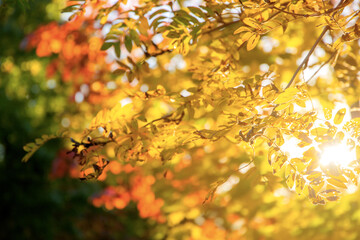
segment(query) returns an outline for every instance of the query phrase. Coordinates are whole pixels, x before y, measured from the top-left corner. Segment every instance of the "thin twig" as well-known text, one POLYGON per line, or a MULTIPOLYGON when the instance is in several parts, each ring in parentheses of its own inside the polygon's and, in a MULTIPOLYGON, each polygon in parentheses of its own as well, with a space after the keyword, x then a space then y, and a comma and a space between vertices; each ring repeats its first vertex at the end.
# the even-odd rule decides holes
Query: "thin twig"
POLYGON ((322 15, 320 14, 315 14, 317 15, 311 14, 303 14, 293 13, 280 8, 274 7, 276 6, 273 6, 269 7, 279 11, 280 12, 281 12, 292 15, 293 16, 298 16, 307 18, 308 17, 312 17, 322 15))
POLYGON ((304 59, 298 67, 291 79, 287 86, 286 85, 285 89, 289 88, 292 84, 297 75, 301 69, 308 61, 311 55, 319 43, 322 39, 325 34, 330 28, 329 26, 326 26, 323 30, 319 37, 318 37, 316 41, 309 52, 308 53, 304 59))
POLYGON ((144 125, 143 127, 146 127, 158 121, 165 120, 163 121, 171 122, 180 123, 185 114, 184 111, 182 111, 180 117, 176 119, 168 119, 173 116, 176 112, 171 113, 162 117, 156 119, 144 125))
POLYGON ((235 24, 240 23, 238 22, 242 22, 241 20, 237 20, 237 21, 226 23, 224 24, 209 30, 202 33, 204 36, 204 34, 208 34, 212 32, 216 31, 229 26, 235 24))
POLYGON ((347 0, 347 1, 342 2, 335 8, 330 9, 322 13, 307 14, 303 14, 293 13, 280 8, 274 7, 276 6, 271 6, 271 8, 275 9, 284 13, 289 14, 295 16, 310 17, 316 17, 332 13, 344 8, 351 3, 351 0, 347 0))
MULTIPOLYGON (((323 29, 323 31, 316 41, 311 49, 305 58, 298 67, 287 86, 284 88, 286 89, 290 87, 296 77, 298 73, 305 64, 306 64, 312 53, 315 49, 316 47, 322 39, 325 34, 330 28, 331 27, 327 26, 323 29)), ((325 12, 325 14, 333 13, 333 16, 336 12, 336 11, 344 8, 352 2, 351 0, 341 0, 339 4, 334 8, 325 12)))
POLYGON ((309 79, 304 82, 307 83, 313 79, 320 70, 334 58, 337 53, 335 50, 334 54, 333 52, 329 59, 320 66, 317 70, 309 79))

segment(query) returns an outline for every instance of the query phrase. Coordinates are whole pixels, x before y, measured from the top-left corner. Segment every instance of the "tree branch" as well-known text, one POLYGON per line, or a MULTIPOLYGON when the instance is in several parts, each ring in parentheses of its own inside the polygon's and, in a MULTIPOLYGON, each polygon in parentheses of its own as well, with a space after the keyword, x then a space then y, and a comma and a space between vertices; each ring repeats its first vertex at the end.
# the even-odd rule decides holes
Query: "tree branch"
POLYGON ((274 6, 271 6, 271 8, 275 9, 284 13, 289 14, 295 16, 310 17, 315 17, 324 15, 332 13, 344 8, 352 2, 351 0, 347 0, 345 1, 341 1, 338 5, 337 7, 327 10, 323 13, 306 14, 302 14, 290 12, 283 9, 278 8, 274 6))
POLYGON ((287 86, 284 88, 286 89, 290 87, 295 79, 297 75, 301 69, 308 61, 311 55, 319 43, 322 39, 325 34, 330 28, 329 26, 326 26, 323 30, 319 37, 318 37, 316 41, 309 52, 308 53, 304 59, 298 67, 291 79, 287 86))
POLYGON ((317 70, 309 79, 305 81, 307 83, 313 79, 320 70, 334 58, 337 53, 337 51, 336 51, 332 53, 329 59, 320 66, 317 70))

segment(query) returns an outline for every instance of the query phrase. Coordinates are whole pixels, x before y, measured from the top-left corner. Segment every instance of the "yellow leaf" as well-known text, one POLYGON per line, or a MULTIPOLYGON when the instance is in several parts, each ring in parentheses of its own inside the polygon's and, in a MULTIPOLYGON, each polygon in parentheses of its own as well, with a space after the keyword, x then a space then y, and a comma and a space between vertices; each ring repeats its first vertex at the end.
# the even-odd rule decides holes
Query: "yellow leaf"
POLYGON ((284 139, 280 130, 278 130, 276 136, 276 142, 277 146, 282 146, 284 143, 284 139))
POLYGON ((278 155, 275 159, 274 163, 272 163, 273 173, 275 174, 279 172, 280 172, 280 171, 286 162, 287 161, 287 157, 288 156, 280 154, 282 155, 278 155))
POLYGON ((336 114, 334 118, 334 124, 340 124, 342 122, 346 112, 346 108, 343 108, 339 110, 336 114))
POLYGON ((312 159, 317 159, 318 157, 318 153, 315 148, 316 147, 312 147, 310 148, 306 151, 303 154, 305 160, 308 161, 312 159))
POLYGON ((261 16, 263 20, 265 20, 269 19, 270 16, 269 11, 270 11, 272 10, 269 10, 262 12, 261 16))
POLYGON ((166 94, 166 89, 161 85, 157 85, 156 91, 159 95, 163 95, 166 94))
POLYGON ((100 21, 100 22, 103 26, 107 21, 108 16, 106 15, 102 17, 100 21))
POLYGON ((304 195, 311 199, 315 199, 316 197, 316 193, 314 189, 310 186, 308 186, 304 188, 303 193, 304 195))
POLYGON ((306 177, 310 182, 314 182, 313 181, 321 179, 322 175, 322 172, 318 171, 311 171, 306 177))
POLYGON ((302 100, 296 100, 295 103, 299 106, 303 108, 306 108, 306 105, 304 101, 302 100))
POLYGON ((311 134, 315 136, 323 136, 328 134, 329 133, 329 129, 328 128, 318 127, 319 128, 315 128, 311 130, 311 134))
POLYGON ((304 188, 305 184, 305 180, 302 175, 298 174, 297 173, 295 180, 295 188, 296 192, 300 195, 302 192, 304 188))
POLYGON ((357 181, 358 178, 356 174, 351 170, 347 169, 345 169, 344 172, 345 176, 347 176, 357 187, 358 183, 358 179, 357 181))
POLYGON ((180 211, 176 211, 178 212, 173 212, 170 214, 169 214, 168 218, 168 222, 170 226, 172 226, 176 225, 181 222, 184 218, 185 217, 184 212, 180 211))
POLYGON ((324 110, 324 116, 326 120, 330 120, 332 117, 332 110, 328 108, 324 108, 323 112, 324 110))
POLYGON ((237 34, 243 32, 251 32, 251 31, 248 27, 242 26, 240 27, 236 30, 235 29, 234 34, 237 34))
POLYGON ((321 190, 323 187, 325 183, 324 179, 321 177, 319 177, 315 179, 310 182, 311 187, 317 192, 321 190))
POLYGON ((324 197, 329 201, 335 201, 339 199, 340 197, 340 193, 342 193, 338 190, 334 189, 326 189, 326 190, 321 192, 320 195, 324 197))
POLYGON ((312 139, 308 137, 309 136, 305 133, 301 132, 296 132, 295 131, 294 136, 302 141, 302 142, 310 144, 312 143, 312 139))
POLYGON ((282 25, 282 23, 276 20, 270 20, 272 21, 267 21, 263 26, 263 28, 273 29, 277 27, 282 25))
POLYGON ((252 32, 246 32, 241 38, 242 41, 244 42, 248 40, 254 35, 256 34, 252 32))
POLYGON ((306 168, 307 166, 305 161, 303 160, 305 159, 297 158, 293 158, 292 157, 291 162, 295 168, 296 168, 298 172, 303 172, 306 168))
POLYGON ((284 104, 282 104, 276 107, 275 109, 276 111, 280 111, 289 107, 290 104, 286 103, 284 104))
POLYGON ((333 43, 333 47, 336 49, 339 49, 343 46, 344 42, 343 42, 341 37, 339 38, 333 43))
POLYGON ((270 148, 268 152, 268 159, 269 165, 271 165, 274 158, 275 159, 277 156, 279 148, 271 147, 270 148))
POLYGON ((247 46, 247 51, 252 51, 250 50, 254 49, 258 42, 260 38, 260 35, 256 34, 255 34, 251 36, 248 41, 247 46))
POLYGON ((335 137, 335 140, 339 141, 339 142, 343 140, 345 136, 344 132, 340 131, 338 132, 337 133, 335 137))
POLYGON ((197 208, 193 208, 189 210, 190 211, 186 213, 186 218, 189 219, 194 219, 200 215, 201 213, 199 209, 197 208))
POLYGON ((360 146, 356 146, 356 158, 359 159, 360 159, 360 146))
POLYGON ((291 165, 290 164, 286 166, 285 174, 286 180, 286 182, 289 188, 292 189, 294 185, 295 181, 295 171, 291 165))
POLYGON ((243 23, 249 26, 254 28, 259 29, 261 28, 261 25, 255 20, 251 18, 245 18, 244 20, 243 18, 243 23))
POLYGON ((271 127, 266 128, 265 133, 264 131, 264 135, 271 139, 275 138, 277 131, 277 129, 273 127, 269 126, 271 127))
POLYGON ((274 101, 275 104, 279 104, 286 103, 294 99, 296 94, 300 91, 298 89, 294 87, 290 87, 280 94, 279 94, 278 98, 274 101))

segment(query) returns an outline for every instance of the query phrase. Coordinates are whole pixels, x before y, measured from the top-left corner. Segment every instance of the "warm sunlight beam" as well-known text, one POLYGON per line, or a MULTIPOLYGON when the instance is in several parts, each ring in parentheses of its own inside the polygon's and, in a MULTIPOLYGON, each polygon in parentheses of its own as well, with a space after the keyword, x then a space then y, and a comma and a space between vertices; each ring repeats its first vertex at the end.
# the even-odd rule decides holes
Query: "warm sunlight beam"
POLYGON ((351 162, 356 159, 356 154, 354 150, 350 150, 348 146, 344 143, 339 144, 331 146, 324 148, 322 155, 320 159, 320 163, 323 165, 330 165, 331 163, 344 167, 348 166, 350 162, 351 162))

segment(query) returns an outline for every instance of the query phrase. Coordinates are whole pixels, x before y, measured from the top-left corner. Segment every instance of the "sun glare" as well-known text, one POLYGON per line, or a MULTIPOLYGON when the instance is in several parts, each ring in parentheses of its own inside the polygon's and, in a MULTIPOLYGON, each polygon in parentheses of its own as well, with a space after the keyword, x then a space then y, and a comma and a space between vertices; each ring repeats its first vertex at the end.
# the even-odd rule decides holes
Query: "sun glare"
MULTIPOLYGON (((356 154, 355 149, 350 150, 349 146, 344 142, 332 145, 331 145, 321 149, 317 146, 316 148, 321 152, 320 163, 321 165, 326 166, 333 164, 343 167, 348 166, 352 161, 356 160, 356 154)), ((303 154, 306 149, 301 148, 297 146, 299 141, 294 138, 286 140, 282 147, 281 145, 281 150, 285 152, 292 158, 302 158, 303 154)))
POLYGON ((324 148, 322 155, 320 159, 320 163, 323 165, 329 165, 332 163, 336 165, 342 166, 344 167, 349 165, 349 163, 356 159, 356 154, 354 150, 351 151, 348 146, 344 143, 339 144, 331 146, 324 148))

